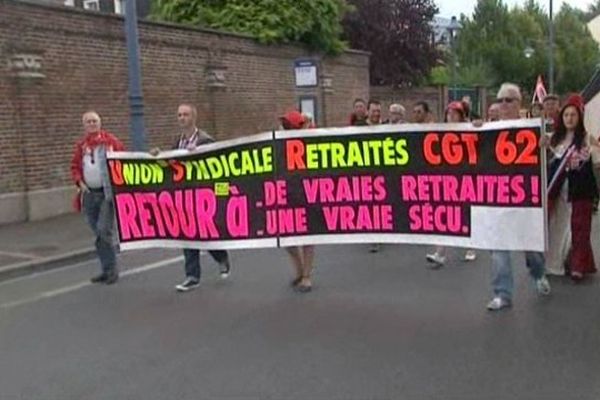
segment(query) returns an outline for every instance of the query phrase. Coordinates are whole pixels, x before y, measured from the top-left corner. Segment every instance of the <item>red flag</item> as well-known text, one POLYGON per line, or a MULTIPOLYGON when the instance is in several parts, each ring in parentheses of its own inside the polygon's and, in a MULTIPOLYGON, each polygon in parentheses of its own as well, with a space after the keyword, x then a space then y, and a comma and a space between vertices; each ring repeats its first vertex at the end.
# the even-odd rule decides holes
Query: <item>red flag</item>
POLYGON ((538 75, 533 97, 532 100, 532 104, 536 102, 536 98, 539 103, 543 102, 543 101, 547 94, 546 88, 545 88, 542 76, 538 75))

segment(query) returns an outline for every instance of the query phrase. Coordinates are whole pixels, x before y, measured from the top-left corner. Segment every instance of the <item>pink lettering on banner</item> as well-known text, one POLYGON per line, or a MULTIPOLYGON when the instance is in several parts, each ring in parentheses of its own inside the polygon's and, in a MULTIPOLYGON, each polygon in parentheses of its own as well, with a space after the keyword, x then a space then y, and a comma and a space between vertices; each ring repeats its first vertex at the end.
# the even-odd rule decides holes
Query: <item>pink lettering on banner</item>
POLYGON ((196 189, 195 194, 196 215, 199 234, 201 239, 215 239, 220 237, 220 236, 215 224, 215 219, 217 208, 217 201, 216 196, 213 190, 204 188, 205 189, 196 189))
POLYGON ((459 202, 458 194, 457 196, 458 191, 459 183, 457 178, 453 176, 445 176, 443 180, 444 194, 444 201, 449 202, 459 202))
POLYGON ((417 186, 417 182, 414 176, 407 175, 403 175, 401 178, 402 197, 403 201, 407 202, 412 201, 417 201, 419 200, 418 196, 416 192, 417 186))
POLYGON ((499 176, 497 182, 498 187, 497 190, 497 202, 500 204, 510 204, 510 188, 509 186, 510 180, 509 176, 499 176))
POLYGON ((175 191, 175 204, 177 211, 182 233, 186 238, 191 239, 196 238, 197 231, 197 227, 194 216, 195 216, 193 204, 194 196, 193 190, 175 191))
POLYGON ((230 235, 235 238, 248 237, 249 233, 248 210, 248 203, 247 196, 232 196, 228 201, 227 206, 226 221, 227 229, 230 235))
POLYGON ((465 175, 463 176, 459 199, 461 202, 465 202, 472 203, 477 201, 477 197, 474 180, 472 176, 465 175))
POLYGON ((275 182, 269 181, 264 182, 265 206, 272 206, 276 205, 281 206, 285 206, 287 203, 287 182, 283 180, 279 180, 275 182))
POLYGON ((158 202, 161 210, 162 217, 169 235, 169 236, 177 238, 180 234, 180 227, 177 215, 177 211, 174 205, 173 199, 170 192, 164 191, 159 194, 158 198, 158 202))
POLYGON ((409 226, 412 232, 460 233, 458 232, 468 233, 468 226, 462 226, 462 210, 460 206, 451 206, 441 205, 435 207, 429 204, 422 205, 414 205, 409 208, 409 226))
POLYGON ((147 199, 148 197, 152 197, 152 194, 146 193, 135 193, 134 195, 138 212, 138 216, 143 237, 148 238, 152 238, 156 236, 153 226, 151 226, 150 221, 151 215, 149 211, 146 207, 147 199))
MULTIPOLYGON (((513 194, 512 199, 512 204, 520 204, 524 202, 526 198, 526 193, 524 187, 525 179, 523 175, 517 175, 512 178, 511 183, 511 189, 513 194)), ((533 177, 536 178, 538 177, 533 177)))
POLYGON ((307 179, 303 179, 302 182, 304 190, 305 195, 308 203, 313 204, 317 202, 317 198, 319 191, 320 178, 309 178, 307 179))
POLYGON ((431 175, 433 176, 429 176, 429 181, 432 183, 433 187, 432 201, 437 202, 438 202, 442 201, 441 186, 441 182, 442 184, 443 177, 439 175, 431 175))
POLYGON ((495 199, 494 192, 495 186, 497 182, 497 178, 496 176, 492 176, 486 175, 487 176, 483 176, 484 183, 486 187, 487 199, 486 198, 487 203, 493 204, 495 199))
MULTIPOLYGON (((342 177, 338 179, 337 185, 336 196, 336 202, 348 202, 355 201, 351 187, 351 185, 347 177, 342 177)), ((361 193, 358 190, 357 193, 361 193)))
POLYGON ((302 182, 306 199, 309 204, 322 203, 340 203, 370 201, 383 201, 387 196, 386 184, 384 176, 372 176, 364 175, 362 176, 343 176, 335 178, 305 178, 302 182))
POLYGON ((323 214, 327 228, 330 232, 334 233, 338 231, 372 232, 373 231, 393 231, 393 218, 391 205, 366 205, 354 206, 344 205, 342 206, 326 206, 322 207, 323 214))
POLYGON ((532 201, 534 204, 538 204, 540 199, 540 188, 539 177, 535 176, 531 177, 531 185, 532 201))
POLYGON ((333 203, 335 200, 334 192, 335 186, 333 179, 329 178, 321 178, 319 188, 320 186, 321 198, 321 203, 333 203))
POLYGON ((137 216, 135 199, 132 194, 128 193, 115 194, 115 201, 118 212, 121 240, 128 240, 132 238, 137 239, 141 238, 142 234, 137 224, 137 216))
POLYGON ((306 209, 304 208, 291 208, 289 209, 268 210, 266 213, 266 217, 267 233, 270 235, 284 234, 307 233, 308 231, 306 209))
POLYGON ((163 221, 161 217, 161 213, 157 198, 157 193, 148 193, 146 197, 146 201, 152 209, 152 213, 154 218, 155 227, 158 231, 159 237, 166 237, 166 233, 165 228, 163 221))
MULTIPOLYGON (((384 176, 376 176, 373 182, 374 196, 374 201, 382 201, 386 199, 387 195, 386 181, 384 176)), ((363 195, 364 196, 368 195, 367 189, 363 189, 363 195)), ((363 184, 363 188, 366 186, 363 184)), ((362 198, 366 199, 367 197, 362 198)))

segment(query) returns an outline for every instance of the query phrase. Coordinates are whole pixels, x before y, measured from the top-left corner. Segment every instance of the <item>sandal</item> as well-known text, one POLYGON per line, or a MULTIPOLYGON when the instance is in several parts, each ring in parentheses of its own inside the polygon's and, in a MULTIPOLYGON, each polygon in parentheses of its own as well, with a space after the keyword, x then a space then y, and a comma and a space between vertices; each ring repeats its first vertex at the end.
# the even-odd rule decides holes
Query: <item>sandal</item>
POLYGON ((301 284, 302 280, 304 279, 308 279, 311 277, 307 276, 302 276, 304 277, 301 277, 298 283, 295 287, 295 290, 301 293, 307 293, 312 291, 312 284, 304 285, 301 284))

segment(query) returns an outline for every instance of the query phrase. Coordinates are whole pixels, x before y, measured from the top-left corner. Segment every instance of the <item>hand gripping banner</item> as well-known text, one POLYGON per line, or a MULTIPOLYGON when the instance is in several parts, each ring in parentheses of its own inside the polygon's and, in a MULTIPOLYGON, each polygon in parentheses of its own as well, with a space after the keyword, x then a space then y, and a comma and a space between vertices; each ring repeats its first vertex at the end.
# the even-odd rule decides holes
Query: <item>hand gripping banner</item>
POLYGON ((180 150, 161 153, 157 158, 145 153, 117 152, 109 154, 108 165, 112 184, 119 237, 122 248, 171 247, 210 249, 252 248, 334 243, 393 243, 432 244, 484 249, 545 251, 545 158, 538 145, 541 129, 541 120, 519 120, 489 123, 478 129, 471 124, 387 125, 364 127, 278 131, 204 145, 194 151, 180 150))

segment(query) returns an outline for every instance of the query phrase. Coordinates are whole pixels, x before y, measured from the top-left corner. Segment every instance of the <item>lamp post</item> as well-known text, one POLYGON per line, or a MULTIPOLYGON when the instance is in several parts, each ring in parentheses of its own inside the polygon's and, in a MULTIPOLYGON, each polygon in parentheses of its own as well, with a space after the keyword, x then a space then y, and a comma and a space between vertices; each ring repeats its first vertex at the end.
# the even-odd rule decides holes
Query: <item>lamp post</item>
POLYGON ((143 116, 143 99, 141 85, 141 74, 138 37, 136 4, 136 0, 125 0, 125 31, 127 51, 128 67, 128 83, 130 114, 130 136, 134 151, 146 151, 145 130, 143 116))
POLYGON ((460 23, 458 23, 456 16, 452 16, 451 21, 447 28, 450 36, 450 42, 452 58, 452 99, 456 101, 456 69, 457 65, 455 43, 455 38, 458 31, 461 27, 460 23))
POLYGON ((554 38, 555 34, 554 30, 553 11, 553 0, 549 0, 549 66, 548 75, 549 89, 550 93, 554 93, 554 38))

